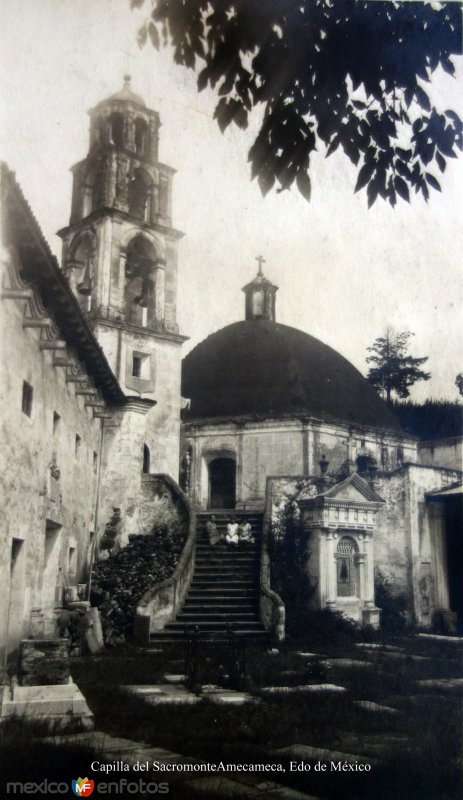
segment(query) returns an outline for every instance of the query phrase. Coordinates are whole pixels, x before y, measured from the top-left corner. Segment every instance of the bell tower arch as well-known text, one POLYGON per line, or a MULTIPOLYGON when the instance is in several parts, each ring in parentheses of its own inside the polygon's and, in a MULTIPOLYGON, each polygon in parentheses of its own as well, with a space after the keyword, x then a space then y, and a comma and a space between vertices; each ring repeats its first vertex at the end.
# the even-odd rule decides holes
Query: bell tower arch
POLYGON ((184 235, 172 226, 172 184, 175 170, 159 161, 159 132, 161 124, 158 112, 147 107, 143 99, 132 90, 130 76, 125 75, 122 89, 89 110, 90 124, 89 149, 85 158, 72 167, 73 185, 69 225, 58 232, 63 242, 62 266, 87 320, 100 344, 113 371, 127 397, 149 401, 156 404, 148 414, 147 425, 165 445, 147 439, 147 445, 159 456, 159 463, 151 465, 153 471, 165 471, 177 478, 180 398, 181 343, 186 339, 179 334, 176 316, 178 240, 184 235))

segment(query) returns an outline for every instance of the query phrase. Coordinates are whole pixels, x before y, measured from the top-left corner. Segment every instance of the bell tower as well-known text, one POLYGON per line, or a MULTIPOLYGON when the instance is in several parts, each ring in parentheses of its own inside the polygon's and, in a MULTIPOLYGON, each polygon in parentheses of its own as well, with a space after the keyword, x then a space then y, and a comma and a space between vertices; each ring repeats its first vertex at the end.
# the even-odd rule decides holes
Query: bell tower
POLYGON ((70 224, 58 232, 63 242, 62 266, 79 303, 125 395, 155 407, 149 413, 151 431, 155 429, 157 442, 146 443, 151 452, 152 471, 165 471, 176 477, 178 468, 175 455, 178 445, 180 393, 181 344, 186 338, 179 335, 176 314, 178 241, 184 235, 172 227, 172 183, 175 170, 159 161, 159 114, 147 107, 143 99, 132 91, 130 77, 125 75, 122 89, 90 110, 90 142, 87 156, 72 167, 73 185, 70 224), (173 457, 167 456, 170 447, 173 457))

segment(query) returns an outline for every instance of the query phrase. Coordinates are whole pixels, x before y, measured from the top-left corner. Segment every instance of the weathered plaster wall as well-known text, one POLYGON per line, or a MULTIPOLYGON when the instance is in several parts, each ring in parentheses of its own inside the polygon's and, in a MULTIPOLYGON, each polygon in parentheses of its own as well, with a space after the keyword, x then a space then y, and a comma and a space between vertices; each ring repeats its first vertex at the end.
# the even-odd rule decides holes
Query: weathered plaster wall
POLYGON ((431 466, 440 466, 459 470, 463 469, 463 442, 462 437, 454 437, 430 442, 423 442, 418 445, 418 459, 419 463, 431 466))
POLYGON ((426 493, 447 486, 461 479, 461 473, 449 469, 409 464, 392 475, 379 478, 375 488, 387 503, 378 515, 378 527, 375 536, 375 565, 390 579, 396 593, 403 593, 408 596, 411 609, 420 625, 431 625, 433 608, 448 605, 448 595, 445 546, 445 525, 443 513, 438 513, 439 509, 426 501, 426 493))
MULTIPOLYGON (((101 438, 101 421, 93 418, 93 409, 85 406, 85 396, 76 396, 77 383, 65 382, 65 368, 53 366, 53 350, 39 350, 40 328, 23 328, 24 301, 4 298, 1 302, 0 327, 0 401, 2 406, 0 464, 1 514, 0 551, 0 647, 14 649, 22 636, 27 635, 31 609, 42 608, 48 618, 52 618, 55 602, 59 602, 63 586, 86 580, 90 552, 90 534, 95 531, 101 438), (34 388, 31 417, 21 411, 24 380, 34 388), (13 541, 16 554, 15 563, 11 564, 13 541)), ((60 356, 73 357, 73 352, 60 351, 60 356)))
POLYGON ((373 431, 354 429, 346 425, 326 423, 315 421, 288 420, 259 422, 249 421, 195 425, 191 423, 185 424, 183 432, 183 450, 189 443, 192 447, 191 484, 191 495, 195 503, 202 508, 207 508, 208 491, 207 461, 211 453, 224 454, 228 450, 236 460, 236 494, 238 507, 253 506, 263 508, 264 503, 266 480, 269 475, 315 475, 319 473, 319 461, 324 454, 330 462, 329 473, 336 473, 348 456, 355 462, 356 457, 367 453, 376 459, 379 469, 383 465, 389 469, 397 466, 398 450, 400 459, 416 461, 416 444, 414 440, 373 431))

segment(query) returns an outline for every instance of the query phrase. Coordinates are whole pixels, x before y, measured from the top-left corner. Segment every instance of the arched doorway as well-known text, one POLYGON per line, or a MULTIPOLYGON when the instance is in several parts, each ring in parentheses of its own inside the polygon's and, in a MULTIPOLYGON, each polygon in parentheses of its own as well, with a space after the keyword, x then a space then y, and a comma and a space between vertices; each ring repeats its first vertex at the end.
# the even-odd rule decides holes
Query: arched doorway
POLYGON ((236 467, 235 460, 231 458, 222 457, 213 459, 209 464, 208 468, 209 474, 209 508, 217 509, 222 508, 231 509, 235 507, 236 495, 236 467))
POLYGON ((359 590, 358 559, 357 560, 358 550, 355 540, 349 536, 343 536, 339 541, 336 552, 337 584, 337 597, 359 597, 359 590))

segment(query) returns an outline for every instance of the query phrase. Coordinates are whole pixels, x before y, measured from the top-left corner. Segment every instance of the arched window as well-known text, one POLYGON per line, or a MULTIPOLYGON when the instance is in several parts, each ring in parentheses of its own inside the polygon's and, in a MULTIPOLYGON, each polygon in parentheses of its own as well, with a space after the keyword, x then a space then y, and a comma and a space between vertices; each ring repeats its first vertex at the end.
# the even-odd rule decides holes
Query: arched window
POLYGON ((140 326, 153 325, 156 319, 156 274, 155 265, 156 255, 154 247, 144 236, 138 235, 131 240, 127 248, 126 261, 125 292, 125 311, 126 321, 140 326))
POLYGON ((348 536, 343 536, 339 541, 336 552, 337 586, 337 593, 338 597, 354 597, 358 596, 358 567, 356 561, 356 557, 358 550, 355 540, 348 536))
POLYGON ((145 444, 144 443, 143 450, 143 473, 147 475, 150 471, 150 451, 149 447, 145 444))
POLYGON ((122 114, 118 112, 113 112, 110 117, 110 131, 111 143, 119 147, 124 145, 124 118, 122 114))
POLYGON ((147 154, 148 134, 148 126, 145 120, 138 117, 135 121, 135 148, 138 155, 144 156, 147 154))
POLYGON ((252 311, 254 319, 262 318, 264 311, 264 295, 262 290, 258 290, 253 293, 252 300, 252 311))
POLYGON ((130 180, 128 188, 129 213, 139 219, 145 221, 149 221, 150 215, 150 206, 152 183, 151 177, 145 170, 137 169, 134 172, 130 180))
POLYGON ((94 169, 90 168, 87 172, 84 179, 82 191, 82 217, 84 218, 91 213, 94 207, 94 195, 95 173, 94 169))

